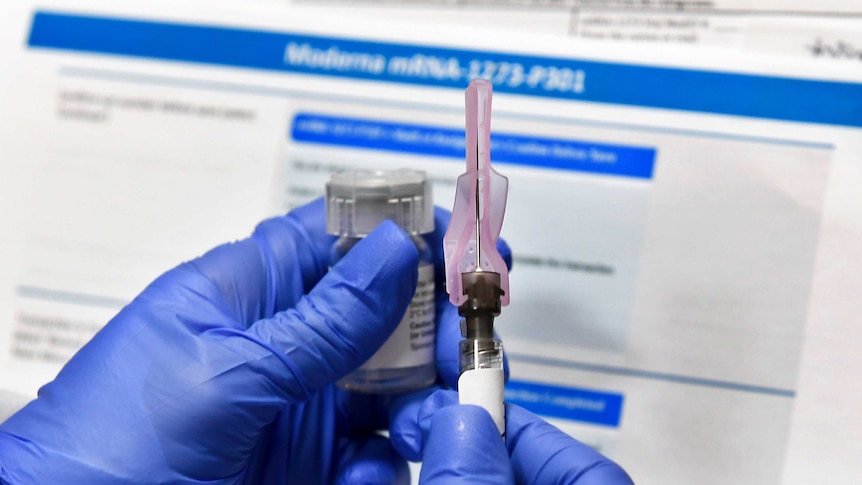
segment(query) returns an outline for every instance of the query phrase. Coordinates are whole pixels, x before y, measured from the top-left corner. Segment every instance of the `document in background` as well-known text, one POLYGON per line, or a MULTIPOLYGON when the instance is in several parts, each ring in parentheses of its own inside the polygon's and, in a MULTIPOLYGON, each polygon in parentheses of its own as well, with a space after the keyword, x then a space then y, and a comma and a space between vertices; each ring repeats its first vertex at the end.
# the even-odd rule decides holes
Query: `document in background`
POLYGON ((3 95, 6 91, 4 88, 9 72, 9 68, 14 56, 20 52, 20 42, 22 37, 23 27, 18 25, 14 20, 14 16, 8 14, 9 10, 6 0, 0 0, 0 109, 2 109, 3 95))
POLYGON ((413 167, 429 172, 440 205, 451 203, 455 178, 463 169, 463 90, 471 76, 487 77, 496 83, 492 155, 499 170, 510 177, 510 202, 503 234, 516 251, 511 301, 499 322, 513 370, 506 399, 542 414, 566 431, 615 458, 641 483, 799 483, 815 476, 833 483, 862 476, 857 462, 859 425, 837 418, 858 409, 841 372, 858 364, 860 300, 842 297, 862 285, 860 274, 850 266, 862 245, 859 155, 862 151, 862 76, 839 65, 823 64, 814 76, 811 62, 667 47, 660 57, 644 46, 577 42, 554 37, 345 17, 225 3, 202 10, 152 2, 146 9, 92 2, 20 8, 18 21, 28 26, 23 53, 13 72, 0 145, 15 191, 1 195, 17 215, 8 218, 10 244, 0 260, 2 385, 33 394, 103 324, 158 274, 214 245, 248 235, 257 221, 319 196, 329 173, 340 168, 413 167), (823 449, 813 437, 844 443, 840 450, 823 449))
MULTIPOLYGON (((621 41, 656 45, 671 44, 720 47, 834 60, 858 65, 862 63, 862 4, 848 0, 834 0, 816 3, 797 1, 691 0, 602 1, 584 0, 508 0, 496 1, 474 0, 445 1, 437 0, 331 0, 324 3, 342 8, 353 8, 367 15, 388 16, 417 20, 435 19, 442 22, 471 26, 491 26, 512 31, 550 33, 608 42, 621 41)), ((298 5, 322 4, 317 0, 293 0, 298 5)))

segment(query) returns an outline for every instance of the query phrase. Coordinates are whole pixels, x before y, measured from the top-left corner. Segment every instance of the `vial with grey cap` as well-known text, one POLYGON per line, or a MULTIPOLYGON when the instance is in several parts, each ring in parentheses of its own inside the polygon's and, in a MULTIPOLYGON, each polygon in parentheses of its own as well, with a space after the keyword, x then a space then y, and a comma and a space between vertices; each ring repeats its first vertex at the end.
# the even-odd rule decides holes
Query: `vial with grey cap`
POLYGON ((430 183, 423 171, 402 169, 387 171, 351 170, 332 175, 326 186, 327 220, 327 233, 340 236, 331 249, 331 264, 335 264, 359 241, 386 219, 393 221, 409 235, 420 254, 418 272, 417 289, 405 314, 394 332, 377 352, 360 367, 340 380, 339 386, 353 391, 371 393, 396 393, 428 387, 436 381, 436 367, 434 357, 435 338, 434 271, 431 249, 421 235, 434 231, 434 211, 430 183))

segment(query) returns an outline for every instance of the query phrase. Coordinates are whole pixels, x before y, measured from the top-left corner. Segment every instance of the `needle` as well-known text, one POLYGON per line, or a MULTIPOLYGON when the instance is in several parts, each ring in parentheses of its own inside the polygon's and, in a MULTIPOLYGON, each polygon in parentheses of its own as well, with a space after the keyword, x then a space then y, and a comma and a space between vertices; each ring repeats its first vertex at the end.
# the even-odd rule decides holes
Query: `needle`
POLYGON ((480 225, 480 189, 479 154, 478 141, 477 139, 476 153, 477 151, 476 163, 477 173, 476 184, 475 205, 476 227, 476 272, 482 272, 480 261, 481 236, 480 225))

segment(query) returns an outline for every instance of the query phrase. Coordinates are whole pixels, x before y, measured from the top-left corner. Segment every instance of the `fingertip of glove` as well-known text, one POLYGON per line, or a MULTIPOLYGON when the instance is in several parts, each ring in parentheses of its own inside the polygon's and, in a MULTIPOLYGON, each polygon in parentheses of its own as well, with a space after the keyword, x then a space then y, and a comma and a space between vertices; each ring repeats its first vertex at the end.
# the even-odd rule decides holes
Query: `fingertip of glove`
POLYGON ((407 460, 416 462, 421 461, 423 446, 423 435, 418 423, 419 410, 426 398, 435 391, 436 387, 425 389, 413 392, 398 397, 391 403, 389 411, 389 438, 393 446, 399 454, 407 460))
POLYGON ((519 406, 506 402, 505 407, 506 419, 507 443, 510 449, 516 445, 520 436, 524 432, 553 432, 558 430, 538 416, 527 410, 519 406))
POLYGON ((459 376, 459 343, 462 339, 460 328, 461 318, 458 314, 458 308, 451 304, 448 299, 445 299, 436 306, 438 323, 437 338, 435 344, 435 351, 438 374, 443 381, 449 388, 456 389, 459 376))
POLYGON ((606 458, 604 461, 599 462, 582 474, 578 480, 578 484, 591 485, 634 485, 634 482, 630 475, 618 464, 606 458))
POLYGON ((466 442, 478 439, 484 440, 485 435, 499 436, 499 432, 490 415, 485 409, 475 405, 451 405, 440 409, 430 417, 430 429, 435 433, 441 432, 448 434, 450 439, 461 442, 466 442))
POLYGON ((448 210, 439 206, 434 206, 434 212, 435 224, 438 229, 442 229, 444 231, 449 222, 451 218, 451 211, 448 210))
POLYGON ((480 407, 471 405, 445 406, 431 417, 431 425, 424 456, 420 482, 427 479, 427 483, 512 483, 514 477, 506 450, 496 426, 487 411, 480 407))
POLYGON ((365 239, 377 244, 390 244, 397 247, 401 250, 418 258, 419 254, 417 249, 410 236, 399 226, 391 220, 386 220, 373 230, 365 239))
POLYGON ((324 197, 319 197, 301 206, 292 209, 285 217, 296 219, 304 224, 308 223, 312 223, 320 227, 320 229, 325 230, 326 218, 326 202, 324 197))
POLYGON ((577 476, 577 483, 596 484, 630 485, 632 481, 623 468, 593 448, 575 439, 536 415, 518 406, 506 403, 507 438, 506 443, 517 476, 530 477, 537 483, 545 483, 566 476, 577 476))
POLYGON ((324 244, 330 240, 334 240, 334 236, 328 235, 326 231, 326 212, 324 199, 321 197, 306 204, 293 209, 286 214, 269 218, 260 222, 254 232, 265 237, 272 236, 277 240, 282 237, 281 231, 285 228, 300 228, 310 238, 316 242, 318 238, 324 244))
POLYGON ((352 274, 375 273, 381 278, 375 279, 381 283, 387 282, 407 291, 411 296, 415 290, 418 276, 419 253, 411 238, 398 226, 394 222, 386 220, 360 241, 334 266, 333 270, 342 270, 345 265, 349 267, 352 274))
POLYGON ((501 238, 497 240, 497 249, 499 253, 503 259, 508 269, 511 271, 513 264, 513 258, 511 249, 507 242, 501 238))
POLYGON ((441 390, 436 391, 423 401, 422 405, 420 406, 417 420, 422 431, 423 435, 427 435, 430 429, 432 420, 435 414, 444 408, 458 404, 458 396, 456 392, 451 390, 441 390))
POLYGON ((408 431, 401 431, 397 436, 390 433, 390 440, 392 445, 401 456, 406 460, 413 462, 417 462, 421 461, 423 445, 421 434, 416 433, 412 433, 408 431))

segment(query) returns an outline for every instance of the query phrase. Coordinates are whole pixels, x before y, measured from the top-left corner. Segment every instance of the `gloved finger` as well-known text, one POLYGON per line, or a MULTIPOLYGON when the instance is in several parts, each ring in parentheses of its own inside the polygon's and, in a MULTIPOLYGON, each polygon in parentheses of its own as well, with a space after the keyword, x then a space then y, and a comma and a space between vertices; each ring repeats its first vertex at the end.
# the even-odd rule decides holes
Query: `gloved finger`
POLYGON ((425 438, 430 428, 431 419, 436 412, 445 407, 458 404, 458 396, 454 391, 432 388, 426 390, 407 395, 395 400, 392 405, 390 412, 390 422, 389 435, 394 447, 403 457, 410 461, 421 461, 425 443, 425 438))
POLYGON ((336 238, 326 234, 325 227, 326 216, 324 200, 320 198, 304 206, 295 209, 285 216, 268 219, 259 224, 250 238, 234 243, 219 246, 189 264, 196 268, 205 278, 214 284, 220 298, 228 308, 240 328, 245 328, 260 319, 271 317, 274 313, 291 307, 319 281, 326 272, 329 264, 329 249, 336 238))
POLYGON ((341 455, 337 473, 336 483, 340 485, 374 485, 381 484, 406 485, 410 483, 410 472, 407 462, 402 458, 398 454, 387 439, 381 436, 372 435, 364 439, 350 442, 341 451, 341 455))
POLYGON ((463 339, 460 328, 461 317, 458 313, 458 308, 450 303, 447 294, 438 294, 436 302, 437 322, 437 329, 435 345, 435 356, 437 364, 438 377, 446 386, 453 389, 457 387, 457 382, 459 375, 459 342, 463 339))
POLYGON ((422 431, 418 425, 420 410, 424 402, 430 395, 439 390, 437 386, 435 386, 396 397, 389 406, 389 417, 388 426, 390 441, 399 454, 409 461, 417 462, 422 460, 423 438, 422 431))
POLYGON ((445 293, 445 272, 443 246, 443 237, 447 229, 451 215, 450 211, 435 205, 434 212, 434 231, 424 237, 431 251, 432 257, 435 267, 435 287, 445 293))
POLYGON ((446 406, 433 414, 427 434, 419 483, 423 485, 452 484, 501 484, 514 483, 514 475, 506 448, 490 415, 481 407, 469 405, 446 406))
POLYGON ((335 381, 367 360, 385 341, 400 321, 415 290, 418 274, 418 252, 408 236, 391 221, 386 221, 352 248, 295 307, 255 323, 248 330, 237 334, 242 339, 234 339, 237 351, 246 353, 248 362, 257 364, 260 373, 279 385, 289 400, 303 401, 322 387, 335 381), (248 340, 258 345, 248 345, 248 340))
POLYGON ((510 453, 512 466, 518 483, 536 484, 543 483, 576 483, 580 485, 632 485, 632 480, 622 468, 590 447, 572 438, 539 417, 516 405, 506 404, 506 445, 510 453))
POLYGON ((497 249, 504 261, 509 271, 511 271, 513 267, 513 263, 512 252, 510 247, 504 238, 499 238, 496 243, 497 249))
MULTIPOLYGON (((542 483, 564 483, 622 485, 630 485, 632 481, 622 468, 590 447, 572 438, 539 417, 515 405, 506 404, 506 444, 517 483, 535 484, 542 483)), ((456 392, 449 390, 437 390, 419 404, 415 421, 406 419, 400 422, 396 433, 390 430, 390 437, 408 436, 413 438, 392 441, 397 450, 408 459, 415 460, 415 456, 422 456, 428 446, 427 438, 434 425, 433 418, 444 408, 457 407, 458 397, 456 392)), ((500 434, 494 433, 495 439, 500 434)))

